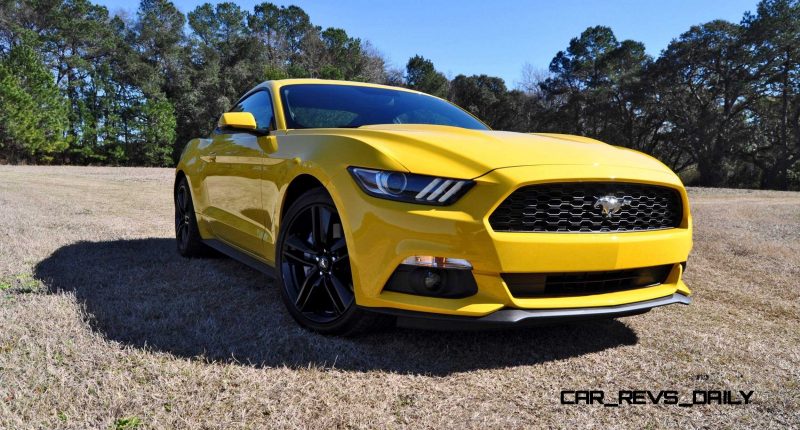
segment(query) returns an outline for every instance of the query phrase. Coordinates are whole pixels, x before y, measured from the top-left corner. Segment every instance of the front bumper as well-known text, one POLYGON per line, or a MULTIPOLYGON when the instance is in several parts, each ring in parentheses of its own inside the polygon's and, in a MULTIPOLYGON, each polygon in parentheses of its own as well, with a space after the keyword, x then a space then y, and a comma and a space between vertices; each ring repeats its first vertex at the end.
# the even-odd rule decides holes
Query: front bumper
MULTIPOLYGON (((685 191, 677 177, 670 172, 626 167, 561 165, 557 166, 527 166, 498 169, 476 179, 476 186, 451 207, 430 207, 384 200, 368 196, 361 191, 346 172, 332 180, 333 195, 345 225, 357 304, 362 307, 475 318, 488 318, 495 314, 506 315, 511 310, 523 310, 527 312, 563 311, 581 309, 612 309, 629 304, 643 303, 677 295, 685 297, 692 294, 681 279, 682 269, 679 263, 687 260, 692 245, 691 218, 685 191), (536 183, 577 181, 606 181, 637 182, 672 187, 680 191, 685 209, 680 227, 666 230, 618 233, 521 233, 493 232, 488 221, 489 215, 509 194, 519 187, 536 183), (667 281, 657 286, 593 295, 539 298, 515 298, 501 277, 501 273, 538 273, 607 271, 654 266, 674 265, 667 281), (428 255, 466 259, 473 265, 472 273, 478 286, 478 293, 467 298, 449 299, 406 294, 383 290, 386 283, 403 259, 416 255, 428 255)), ((566 317, 577 317, 567 312, 566 317)))
POLYGON ((691 297, 677 293, 665 297, 646 301, 615 306, 588 308, 556 309, 542 310, 503 309, 483 317, 468 317, 407 311, 385 308, 366 308, 370 311, 390 315, 397 317, 399 326, 410 328, 451 330, 474 329, 484 329, 531 326, 552 324, 560 322, 604 318, 613 318, 637 315, 650 311, 652 308, 674 304, 690 305, 692 301, 691 297))

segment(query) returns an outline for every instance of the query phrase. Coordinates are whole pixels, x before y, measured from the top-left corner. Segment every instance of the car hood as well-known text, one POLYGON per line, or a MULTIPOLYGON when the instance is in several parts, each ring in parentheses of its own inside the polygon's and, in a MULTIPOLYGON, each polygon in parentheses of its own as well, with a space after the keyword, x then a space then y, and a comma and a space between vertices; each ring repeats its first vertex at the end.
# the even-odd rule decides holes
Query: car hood
POLYGON ((540 133, 531 134, 484 130, 474 130, 455 127, 432 125, 393 125, 364 126, 356 129, 341 130, 341 134, 364 141, 397 161, 413 173, 436 175, 445 175, 464 178, 474 178, 496 169, 520 166, 545 165, 595 165, 618 166, 664 171, 669 169, 656 159, 633 150, 609 145, 596 140, 578 136, 540 133))

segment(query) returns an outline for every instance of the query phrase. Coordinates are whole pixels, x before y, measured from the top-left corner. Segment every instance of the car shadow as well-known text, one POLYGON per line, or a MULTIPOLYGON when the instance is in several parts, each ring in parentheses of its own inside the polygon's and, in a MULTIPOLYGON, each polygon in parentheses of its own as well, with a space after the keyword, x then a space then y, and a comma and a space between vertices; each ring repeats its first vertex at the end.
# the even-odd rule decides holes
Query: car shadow
POLYGON ((99 242, 78 242, 61 248, 35 266, 35 276, 45 284, 51 293, 73 293, 86 310, 92 328, 111 340, 138 347, 161 351, 188 358, 241 363, 255 366, 324 367, 353 371, 383 370, 392 372, 443 375, 471 370, 537 364, 636 343, 638 336, 626 325, 614 319, 507 331, 475 332, 442 332, 394 329, 353 338, 325 337, 299 328, 284 309, 278 290, 268 277, 228 258, 184 259, 177 254, 173 239, 153 238, 99 242))

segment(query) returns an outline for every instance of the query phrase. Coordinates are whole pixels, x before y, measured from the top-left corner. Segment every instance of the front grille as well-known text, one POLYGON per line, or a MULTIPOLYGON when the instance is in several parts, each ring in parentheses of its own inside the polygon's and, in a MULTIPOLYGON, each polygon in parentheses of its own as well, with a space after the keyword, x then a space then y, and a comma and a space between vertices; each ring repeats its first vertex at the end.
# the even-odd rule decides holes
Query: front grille
POLYGON ((489 217, 490 226, 497 232, 619 232, 653 230, 678 227, 682 218, 682 206, 680 194, 672 188, 642 184, 627 183, 583 182, 581 183, 565 183, 543 184, 522 187, 513 192, 489 217), (615 213, 608 216, 604 215, 602 206, 597 201, 602 197, 615 197, 625 204, 615 213))
POLYGON ((537 298, 592 295, 647 287, 664 283, 672 268, 672 264, 642 268, 610 271, 590 272, 544 273, 506 273, 501 275, 513 297, 520 298, 537 298))

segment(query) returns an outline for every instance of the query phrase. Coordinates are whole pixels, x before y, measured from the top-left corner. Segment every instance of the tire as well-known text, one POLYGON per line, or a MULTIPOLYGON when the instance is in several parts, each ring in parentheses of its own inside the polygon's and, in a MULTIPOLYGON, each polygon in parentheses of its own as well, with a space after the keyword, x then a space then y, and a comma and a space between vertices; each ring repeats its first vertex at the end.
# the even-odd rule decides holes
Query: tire
POLYGON ((391 317, 369 312, 357 307, 355 300, 350 263, 342 225, 335 204, 327 192, 320 187, 307 192, 291 204, 282 220, 276 250, 276 266, 282 299, 292 317, 303 327, 322 334, 351 336, 391 325, 394 321, 391 317))
POLYGON ((188 182, 185 177, 180 177, 174 193, 175 211, 175 226, 177 250, 184 257, 188 258, 206 256, 208 253, 208 247, 203 243, 198 226, 188 182))

